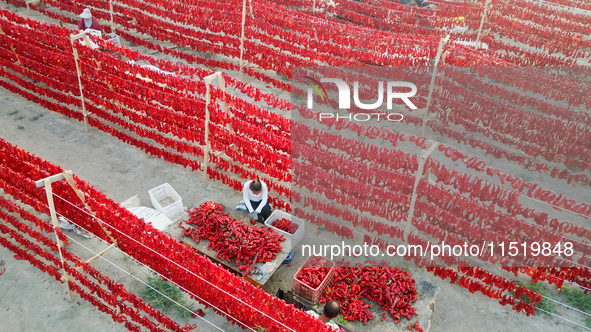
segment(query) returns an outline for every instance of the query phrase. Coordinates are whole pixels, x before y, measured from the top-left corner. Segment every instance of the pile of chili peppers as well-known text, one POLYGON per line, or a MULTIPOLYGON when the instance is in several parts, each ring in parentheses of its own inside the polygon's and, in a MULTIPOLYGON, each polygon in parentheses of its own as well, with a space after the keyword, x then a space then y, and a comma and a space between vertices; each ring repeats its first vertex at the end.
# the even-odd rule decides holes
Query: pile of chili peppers
POLYGON ((290 220, 286 218, 282 218, 275 221, 274 221, 272 225, 277 228, 289 234, 295 234, 299 227, 296 223, 291 222, 290 220))
POLYGON ((303 267, 300 271, 295 277, 295 278, 313 289, 317 289, 325 280, 329 274, 331 268, 327 267, 303 267))
POLYGON ((327 287, 320 301, 321 303, 331 300, 337 300, 341 305, 341 311, 345 320, 354 321, 361 321, 365 324, 373 318, 373 313, 369 311, 372 305, 362 300, 366 298, 375 302, 394 319, 394 323, 398 323, 403 316, 409 319, 417 315, 416 310, 411 304, 417 301, 417 292, 415 288, 416 282, 409 273, 394 267, 358 266, 353 267, 343 266, 335 268, 333 281, 327 287))
POLYGON ((209 201, 202 204, 197 208, 189 211, 190 218, 185 222, 190 225, 198 227, 187 227, 182 231, 183 236, 189 236, 198 243, 204 239, 209 241, 208 249, 216 250, 216 257, 230 262, 232 258, 236 258, 236 263, 244 274, 248 275, 257 262, 271 262, 282 249, 280 242, 285 240, 284 235, 279 234, 268 227, 250 226, 239 220, 229 217, 229 213, 223 213, 223 208, 221 204, 209 201))

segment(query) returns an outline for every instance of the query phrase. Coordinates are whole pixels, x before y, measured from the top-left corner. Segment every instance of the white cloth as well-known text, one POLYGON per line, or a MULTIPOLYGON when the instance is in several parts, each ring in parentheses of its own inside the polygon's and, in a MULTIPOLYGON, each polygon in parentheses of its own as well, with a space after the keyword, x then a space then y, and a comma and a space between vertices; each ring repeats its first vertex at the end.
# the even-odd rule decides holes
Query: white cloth
POLYGON ((250 201, 260 202, 259 206, 257 207, 256 212, 260 214, 263 208, 267 203, 268 201, 268 188, 266 184, 262 181, 261 182, 262 188, 261 192, 257 195, 254 194, 249 187, 253 181, 249 180, 244 184, 243 189, 243 196, 244 202, 247 208, 249 213, 252 213, 254 210, 250 201))
POLYGON ((92 25, 92 18, 84 18, 84 23, 86 28, 90 28, 92 25))
MULTIPOLYGON (((341 330, 340 329, 338 325, 331 321, 325 324, 329 326, 333 329, 337 331, 341 330)), ((306 313, 316 318, 317 318, 321 315, 318 315, 315 311, 311 310, 310 310, 306 312, 306 313)))

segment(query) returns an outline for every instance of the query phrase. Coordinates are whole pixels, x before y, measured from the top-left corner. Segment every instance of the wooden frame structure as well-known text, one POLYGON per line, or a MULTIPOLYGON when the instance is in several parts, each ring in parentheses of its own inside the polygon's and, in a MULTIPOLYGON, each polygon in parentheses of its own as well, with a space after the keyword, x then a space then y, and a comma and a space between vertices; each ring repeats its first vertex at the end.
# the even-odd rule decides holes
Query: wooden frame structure
POLYGON ((475 48, 479 49, 481 46, 480 35, 481 37, 482 28, 487 15, 488 7, 489 9, 492 0, 488 0, 485 2, 483 14, 481 20, 476 39, 475 44, 475 48))
MULTIPOLYGON (((83 203, 88 211, 94 216, 96 215, 85 202, 84 194, 76 187, 72 177, 72 171, 69 170, 62 173, 56 174, 34 182, 37 188, 44 187, 46 191, 46 195, 53 225, 55 230, 59 230, 59 223, 53 199, 52 183, 58 181, 65 179, 83 203)), ((63 242, 59 239, 57 231, 55 233, 59 256, 62 264, 63 274, 62 281, 66 283, 69 301, 73 301, 73 293, 70 289, 68 282, 71 278, 65 270, 65 262, 62 253, 63 242)), ((107 252, 117 246, 117 240, 112 237, 111 232, 104 228, 102 221, 97 218, 96 220, 112 242, 112 244, 87 260, 85 262, 90 264, 107 252)), ((81 271, 83 267, 77 267, 76 270, 81 271)), ((125 254, 124 257, 128 257, 125 254)))
MULTIPOLYGON (((208 182, 208 178, 207 173, 209 166, 209 154, 210 150, 209 133, 210 112, 208 107, 211 102, 211 83, 216 77, 218 80, 218 82, 222 91, 226 93, 225 86, 225 82, 221 72, 216 72, 213 74, 203 78, 206 85, 206 93, 205 116, 205 134, 204 141, 205 139, 204 154, 204 162, 203 177, 202 179, 204 187, 207 187, 208 182)), ((226 101, 224 101, 224 111, 228 113, 228 107, 226 101)), ((244 4, 247 2, 244 0, 244 4)))
MULTIPOLYGON (((243 0, 242 13, 241 34, 240 52, 239 73, 239 80, 241 80, 242 82, 243 76, 243 68, 244 64, 243 63, 244 45, 245 31, 246 9, 246 0, 243 0)), ((252 15, 252 5, 250 9, 251 13, 251 17, 252 15)))
POLYGON ((85 105, 85 101, 83 91, 83 87, 81 81, 81 70, 78 61, 79 58, 77 50, 75 46, 75 40, 83 39, 87 46, 91 47, 90 40, 85 31, 75 35, 70 35, 70 38, 73 50, 73 54, 75 61, 78 78, 80 93, 80 97, 82 105, 82 109, 84 118, 85 128, 87 132, 91 129, 88 122, 88 116, 89 114, 86 109, 85 105))
POLYGON ((435 60, 433 72, 430 84, 429 92, 427 98, 427 103, 425 112, 423 117, 421 131, 421 136, 424 137, 426 124, 428 120, 429 115, 429 111, 434 87, 435 79, 436 78, 438 65, 442 55, 444 45, 449 41, 450 35, 448 34, 447 36, 441 39, 438 48, 437 54, 435 60))
POLYGON ((407 224, 404 233, 407 242, 412 223, 412 219, 414 215, 415 209, 416 200, 418 196, 417 189, 420 181, 423 177, 423 173, 425 173, 424 179, 428 181, 430 176, 430 172, 428 168, 426 170, 425 167, 426 161, 431 157, 434 152, 438 147, 440 143, 430 140, 427 141, 428 147, 426 150, 422 150, 419 155, 418 164, 418 168, 415 175, 415 181, 411 198, 411 201, 407 220, 407 224))

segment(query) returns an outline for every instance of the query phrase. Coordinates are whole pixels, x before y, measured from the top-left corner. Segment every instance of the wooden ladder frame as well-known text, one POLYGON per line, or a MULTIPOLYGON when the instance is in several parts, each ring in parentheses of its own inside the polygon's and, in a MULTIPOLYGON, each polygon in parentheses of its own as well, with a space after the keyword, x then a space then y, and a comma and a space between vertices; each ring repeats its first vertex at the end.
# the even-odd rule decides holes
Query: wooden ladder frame
MULTIPOLYGON (((225 93, 226 91, 225 86, 225 82, 221 72, 216 72, 213 74, 203 78, 206 85, 206 93, 205 116, 205 134, 204 141, 205 139, 204 154, 204 162, 203 177, 202 179, 204 187, 207 187, 208 183, 208 177, 207 173, 209 166, 209 151, 211 150, 210 146, 209 137, 209 130, 210 114, 208 106, 211 102, 211 88, 210 86, 212 81, 217 77, 221 90, 225 93)), ((223 101, 224 107, 224 111, 228 113, 228 106, 226 100, 223 101)), ((230 128, 231 132, 233 130, 230 128)))
POLYGON ((406 237, 406 241, 408 242, 410 229, 412 224, 412 219, 414 215, 415 209, 416 200, 418 196, 417 189, 420 181, 423 176, 423 172, 425 172, 424 179, 428 181, 430 176, 430 172, 428 168, 426 170, 425 167, 426 161, 432 156, 434 152, 438 147, 440 143, 430 140, 427 141, 428 148, 426 150, 422 150, 419 156, 418 164, 418 168, 415 175, 415 181, 408 215, 406 228, 404 233, 406 237))
MULTIPOLYGON (((72 177, 72 171, 68 169, 68 171, 50 176, 35 182, 36 188, 45 187, 46 195, 52 221, 55 231, 56 240, 63 271, 63 276, 61 280, 66 283, 69 301, 73 301, 73 293, 70 289, 68 282, 71 278, 65 270, 65 261, 62 254, 63 242, 58 238, 59 223, 53 199, 53 192, 51 183, 65 179, 72 188, 83 203, 88 211, 95 217, 96 213, 90 209, 85 200, 84 195, 75 185, 75 183, 72 177)), ((104 254, 117 246, 117 240, 112 237, 112 233, 106 229, 100 219, 96 218, 101 228, 104 230, 108 237, 113 242, 109 246, 85 261, 85 262, 90 264, 99 258, 104 254)), ((83 267, 76 267, 76 271, 81 271, 83 267)), ((125 254, 124 257, 128 257, 125 254)))

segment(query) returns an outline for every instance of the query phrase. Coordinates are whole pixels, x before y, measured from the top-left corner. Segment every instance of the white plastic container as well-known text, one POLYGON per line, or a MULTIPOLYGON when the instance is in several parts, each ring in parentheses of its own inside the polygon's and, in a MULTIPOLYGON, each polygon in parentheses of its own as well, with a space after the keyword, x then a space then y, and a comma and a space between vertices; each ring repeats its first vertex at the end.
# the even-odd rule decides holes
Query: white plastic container
POLYGON ((156 210, 161 211, 165 215, 171 220, 183 214, 183 207, 182 198, 178 194, 168 183, 165 183, 148 191, 152 204, 156 210))
POLYGON ((111 38, 106 42, 108 42, 113 44, 116 46, 121 47, 120 37, 117 34, 113 33, 109 33, 105 35, 111 38))
POLYGON ((265 224, 281 234, 291 237, 291 243, 292 247, 296 245, 303 237, 305 232, 305 222, 301 219, 293 216, 285 212, 279 210, 275 210, 269 217, 265 222, 265 224), (284 218, 289 220, 293 223, 298 225, 298 229, 294 234, 290 234, 279 229, 273 226, 272 226, 274 221, 284 218))

